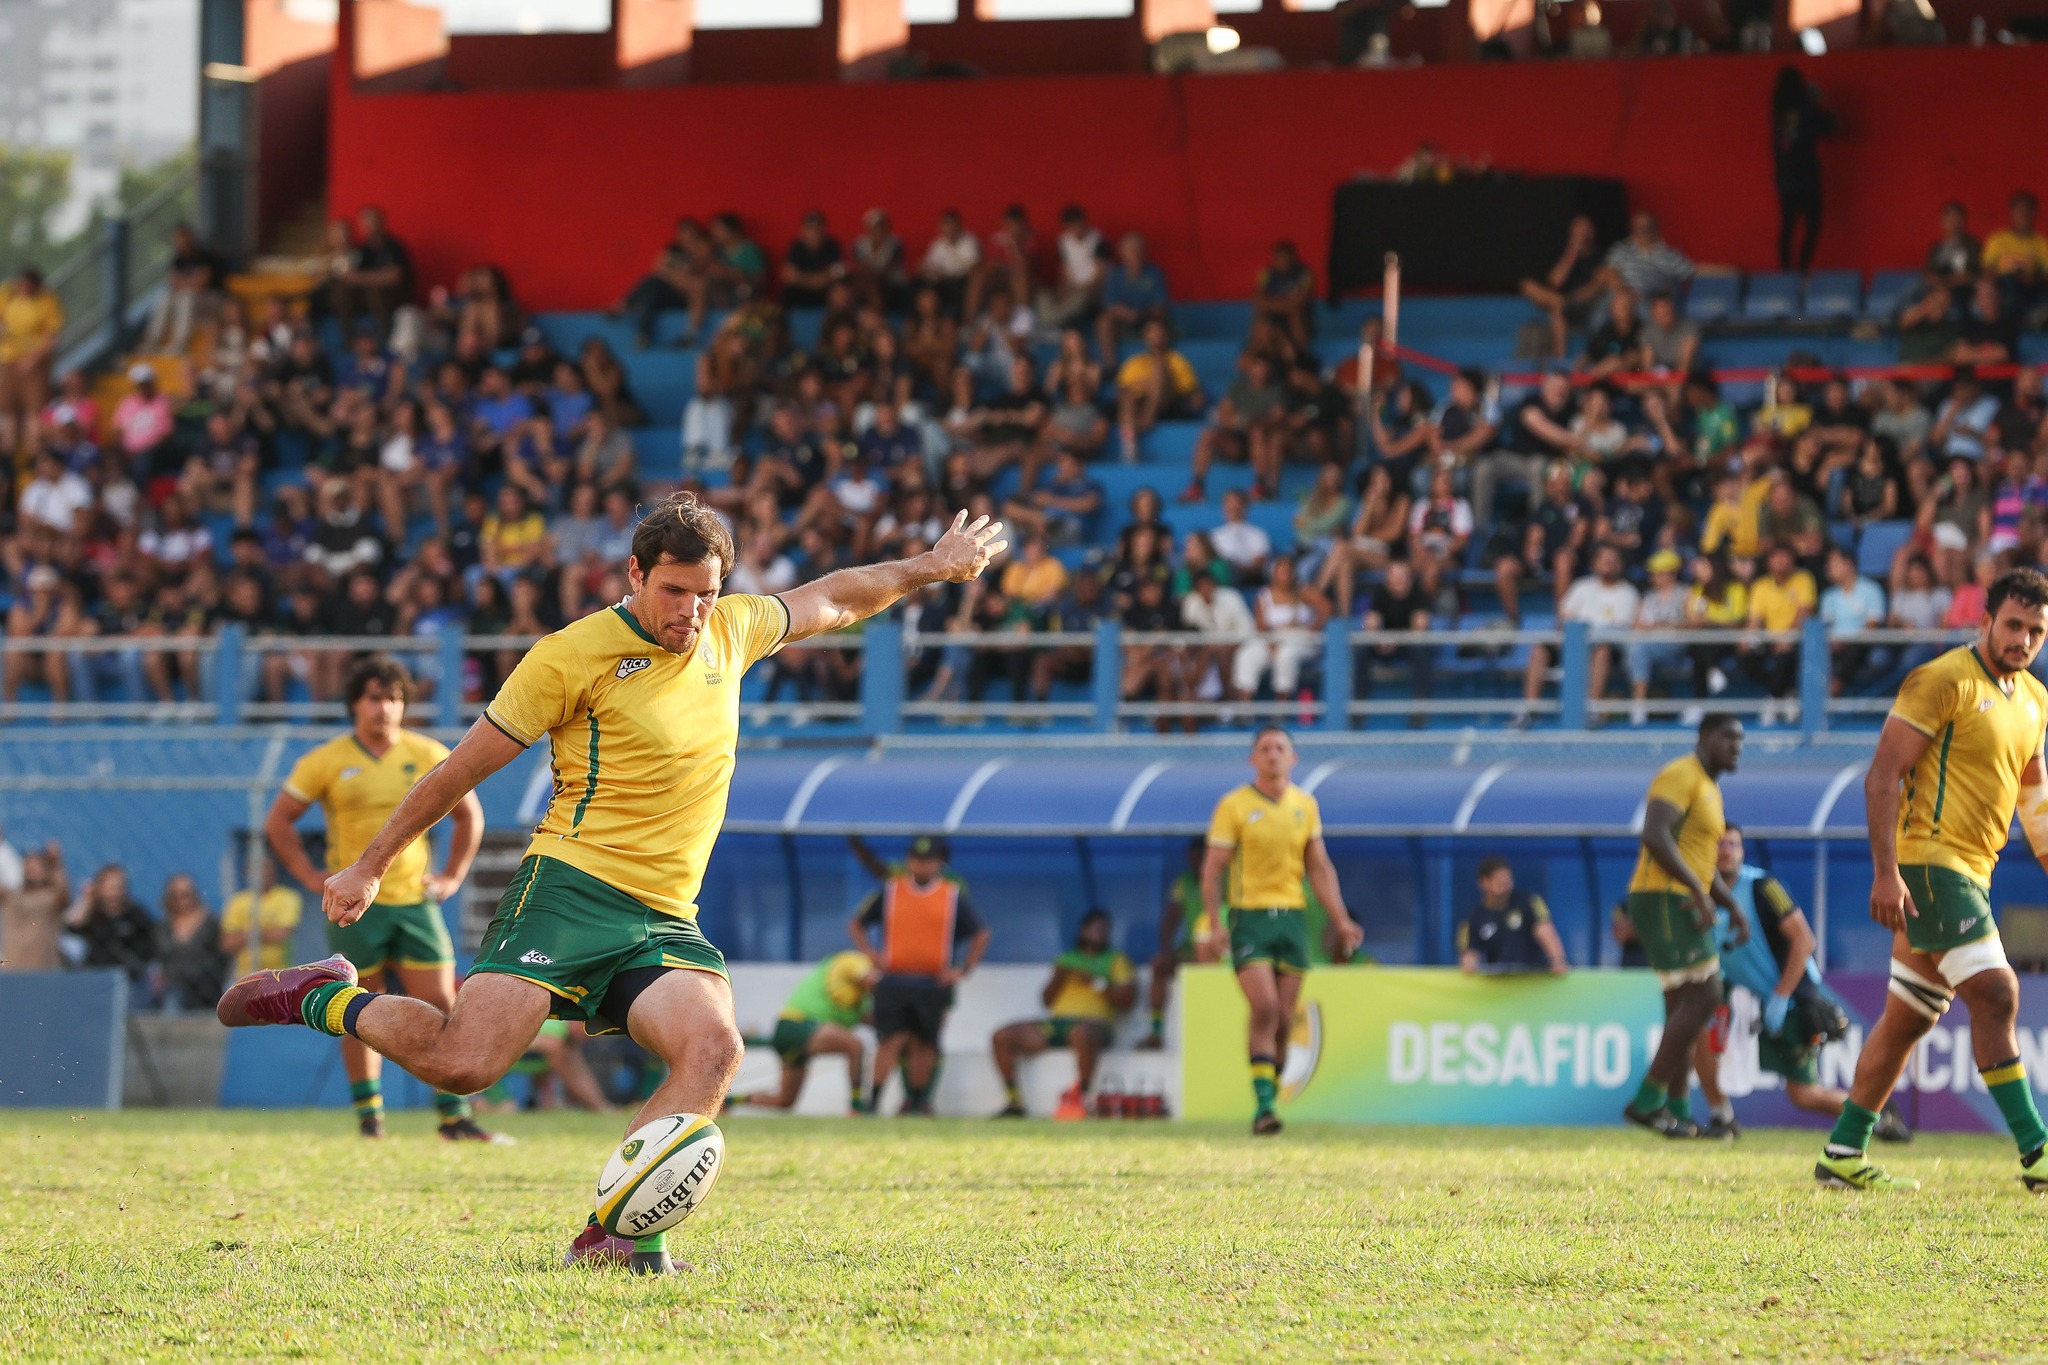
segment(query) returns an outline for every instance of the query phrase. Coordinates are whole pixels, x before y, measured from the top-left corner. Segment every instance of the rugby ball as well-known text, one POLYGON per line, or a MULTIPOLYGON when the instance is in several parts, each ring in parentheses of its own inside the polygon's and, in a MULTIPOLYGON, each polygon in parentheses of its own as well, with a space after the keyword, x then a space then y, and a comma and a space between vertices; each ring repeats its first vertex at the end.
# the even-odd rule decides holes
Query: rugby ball
POLYGON ((681 1224, 709 1194, 725 1161, 723 1133, 711 1119, 695 1114, 677 1114, 658 1119, 633 1132, 613 1153, 598 1179, 594 1208, 598 1220, 607 1233, 626 1238, 648 1237, 681 1224))

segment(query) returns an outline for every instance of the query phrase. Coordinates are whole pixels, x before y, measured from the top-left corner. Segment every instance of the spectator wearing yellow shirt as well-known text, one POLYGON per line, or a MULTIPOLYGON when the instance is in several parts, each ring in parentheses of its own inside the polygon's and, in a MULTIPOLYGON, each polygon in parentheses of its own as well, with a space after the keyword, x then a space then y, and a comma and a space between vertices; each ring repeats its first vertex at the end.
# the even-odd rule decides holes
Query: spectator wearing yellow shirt
MULTIPOLYGON (((1769 550, 1766 575, 1753 584, 1749 594, 1749 624, 1752 629, 1775 632, 1797 631, 1816 607, 1817 595, 1812 576, 1798 567, 1797 555, 1791 545, 1781 542, 1769 550)), ((1797 703, 1791 700, 1798 683, 1800 652, 1796 640, 1740 645, 1746 672, 1765 689, 1769 697, 1760 715, 1760 723, 1773 724, 1781 712, 1788 722, 1797 716, 1797 703)))
POLYGON ((1796 383, 1788 378, 1780 378, 1767 395, 1754 420, 1754 431, 1759 434, 1767 434, 1786 441, 1796 438, 1812 424, 1813 408, 1802 400, 1796 383))
POLYGON ((259 970, 281 969, 292 964, 291 947, 303 910, 303 898, 296 889, 278 884, 274 860, 264 857, 258 889, 237 891, 226 903, 221 922, 220 939, 222 950, 234 957, 234 973, 238 976, 259 970))
POLYGON ((1162 420, 1191 419, 1199 416, 1205 405, 1202 389, 1191 361, 1171 346, 1167 325, 1162 319, 1152 318, 1142 327, 1143 348, 1123 363, 1117 375, 1119 430, 1126 462, 1136 460, 1138 437, 1162 420))
MULTIPOLYGON (((1715 483, 1715 499, 1708 511, 1701 534, 1700 547, 1705 555, 1714 556, 1725 546, 1730 553, 1751 558, 1758 552, 1758 511, 1762 500, 1749 498, 1741 475, 1731 470, 1719 476, 1715 483)), ((1768 482, 1758 481, 1761 487, 1768 491, 1768 482)))
MULTIPOLYGON (((1688 565, 1690 585, 1687 596, 1685 622, 1688 629, 1736 631, 1747 624, 1749 603, 1747 583, 1733 572, 1726 557, 1701 554, 1688 565)), ((1695 698, 1704 699, 1725 691, 1728 681, 1723 665, 1734 646, 1730 643, 1707 643, 1690 646, 1695 698)), ((1704 714, 1704 707, 1694 706, 1681 715, 1682 724, 1697 725, 1704 714)))
POLYGON ((516 486, 508 483, 499 489, 496 511, 484 517, 479 538, 479 551, 483 569, 507 582, 548 564, 552 555, 552 542, 543 516, 531 507, 524 492, 516 486))
POLYGON ((1989 235, 1983 244, 1982 263, 1986 272, 1997 280, 2003 305, 2011 309, 2023 309, 2040 301, 2048 274, 2048 239, 2035 228, 2039 202, 2030 191, 2016 191, 2008 200, 2008 226, 1989 235))
POLYGON ((1005 567, 1000 582, 1001 592, 1012 601, 1013 610, 1034 622, 1056 603, 1068 585, 1069 575, 1061 561, 1050 554, 1043 536, 1032 536, 1025 541, 1021 555, 1005 567))
POLYGON ((64 309, 58 297, 46 287, 40 270, 25 266, 11 282, 0 286, 0 451, 11 452, 18 463, 33 453, 37 440, 37 414, 48 400, 55 347, 65 321, 64 309))

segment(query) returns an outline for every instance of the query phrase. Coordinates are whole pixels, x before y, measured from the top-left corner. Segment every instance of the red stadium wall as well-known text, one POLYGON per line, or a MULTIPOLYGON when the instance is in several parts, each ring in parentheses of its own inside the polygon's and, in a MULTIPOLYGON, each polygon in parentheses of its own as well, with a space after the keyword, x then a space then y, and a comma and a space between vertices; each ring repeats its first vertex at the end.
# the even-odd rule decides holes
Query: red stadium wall
MULTIPOLYGON (((473 260, 500 263, 527 304, 550 309, 606 304, 645 269, 675 215, 739 208, 770 251, 780 252, 804 210, 822 206, 845 234, 868 206, 886 205, 916 251, 941 206, 958 205, 978 231, 1018 200, 1048 229, 1063 202, 1080 200, 1108 230, 1144 230, 1182 298, 1244 295, 1273 238, 1290 235, 1321 260, 1333 186, 1361 170, 1386 173, 1423 139, 1452 154, 1489 155, 1500 168, 1613 176, 1627 182, 1634 202, 1662 215, 1672 240, 1699 260, 1773 268, 1776 214, 1765 112, 1778 57, 1723 57, 1192 77, 1113 76, 895 83, 358 95, 338 62, 333 94, 330 199, 336 212, 378 201, 413 248, 427 282, 445 281, 473 260)), ((1827 218, 1818 265, 1872 269, 1917 263, 1943 198, 1963 198, 1980 230, 2000 216, 2007 191, 2038 176, 2038 130, 2048 126, 2048 48, 1948 48, 1849 52, 1806 64, 1845 125, 1826 149, 1827 218)))

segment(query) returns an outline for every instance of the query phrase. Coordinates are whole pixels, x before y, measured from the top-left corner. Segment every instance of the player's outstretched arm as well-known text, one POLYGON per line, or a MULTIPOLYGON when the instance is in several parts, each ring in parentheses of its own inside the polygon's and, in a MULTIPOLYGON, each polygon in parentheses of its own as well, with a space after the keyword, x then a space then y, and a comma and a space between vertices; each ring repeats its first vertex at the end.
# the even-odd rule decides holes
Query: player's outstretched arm
POLYGON ((927 552, 914 558, 841 570, 777 595, 790 613, 788 640, 794 641, 847 627, 880 613, 909 594, 938 582, 967 582, 978 577, 993 559, 1008 548, 1008 542, 999 538, 1004 525, 981 516, 969 524, 966 511, 960 511, 943 537, 927 552))
POLYGON ((1931 736, 1894 716, 1886 720, 1864 783, 1868 837, 1872 853, 1874 877, 1871 895, 1871 918, 1894 933, 1904 933, 1907 917, 1918 917, 1898 867, 1896 837, 1898 821, 1900 783, 1905 773, 1924 755, 1930 744, 1931 736))
POLYGON ((451 811, 484 780, 523 753, 523 748, 486 719, 479 718, 452 753, 416 784, 354 864, 326 879, 322 909, 330 921, 344 926, 358 919, 374 900, 382 876, 399 853, 451 811))

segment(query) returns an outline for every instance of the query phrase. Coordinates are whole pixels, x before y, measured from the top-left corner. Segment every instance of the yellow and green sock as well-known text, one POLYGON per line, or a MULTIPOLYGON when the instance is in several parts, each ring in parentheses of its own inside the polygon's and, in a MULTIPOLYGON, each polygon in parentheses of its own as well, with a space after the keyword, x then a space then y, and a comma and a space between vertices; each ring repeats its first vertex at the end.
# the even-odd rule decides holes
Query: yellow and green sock
POLYGON ((2031 1154, 2048 1142, 2048 1126, 2044 1126, 2029 1085, 2022 1059, 2016 1057, 1992 1066, 1980 1068, 1980 1074, 2023 1155, 2031 1154))
POLYGON ((382 1112, 384 1106, 380 1078, 370 1078, 351 1082, 350 1089, 353 1108, 359 1119, 382 1112))
POLYGON ((1005 1097, 1008 1104, 1012 1106, 1021 1107, 1022 1103, 1020 1087, 1015 1083, 1005 1083, 1004 1088, 1005 1097))
POLYGON ((375 997, 374 993, 344 981, 334 981, 317 986, 307 993, 301 1003, 301 1021, 315 1030, 336 1037, 353 1035, 356 1022, 363 1008, 375 997))
POLYGON ((1258 1114, 1272 1113, 1277 1097, 1277 1067, 1274 1057, 1262 1054, 1253 1054, 1248 1061, 1258 1114))
POLYGON ((452 1123, 472 1116, 472 1108, 468 1097, 447 1092, 436 1092, 435 1103, 442 1124, 452 1123))

